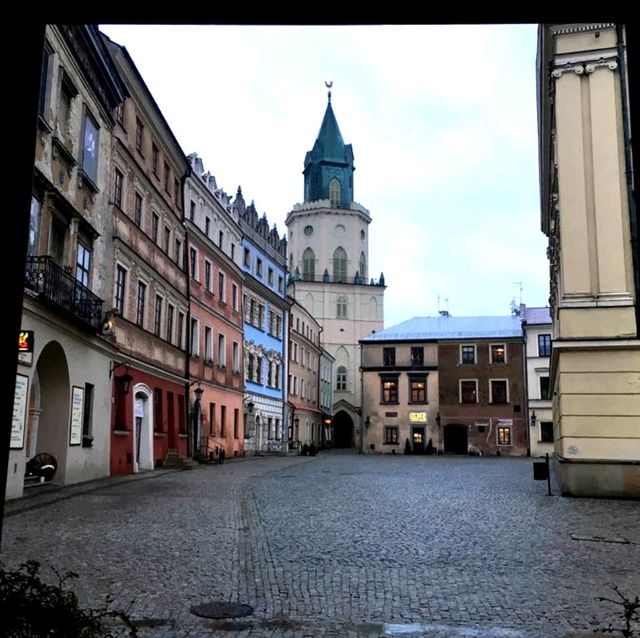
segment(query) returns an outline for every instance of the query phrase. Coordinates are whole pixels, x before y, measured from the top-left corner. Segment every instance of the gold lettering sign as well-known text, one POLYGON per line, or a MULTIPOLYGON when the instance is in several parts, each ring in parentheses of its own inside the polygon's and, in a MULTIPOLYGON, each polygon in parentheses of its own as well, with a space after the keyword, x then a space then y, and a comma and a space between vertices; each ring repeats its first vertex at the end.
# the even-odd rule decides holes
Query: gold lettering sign
POLYGON ((426 423, 427 421, 427 413, 425 412, 409 412, 409 421, 412 422, 426 423))

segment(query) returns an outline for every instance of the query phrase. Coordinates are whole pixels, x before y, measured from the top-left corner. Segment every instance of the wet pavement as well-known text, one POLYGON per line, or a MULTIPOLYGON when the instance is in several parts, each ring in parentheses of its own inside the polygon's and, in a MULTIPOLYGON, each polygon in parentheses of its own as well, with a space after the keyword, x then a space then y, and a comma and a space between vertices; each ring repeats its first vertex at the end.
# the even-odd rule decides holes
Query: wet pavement
POLYGON ((31 558, 41 561, 45 575, 51 566, 81 575, 72 585, 82 601, 98 608, 107 593, 137 621, 141 636, 190 638, 210 636, 370 638, 392 636, 443 638, 581 638, 621 624, 621 608, 597 598, 616 598, 613 585, 630 598, 640 594, 640 502, 565 498, 547 494, 546 482, 533 482, 532 459, 465 457, 360 456, 346 452, 324 452, 315 457, 252 458, 183 472, 166 470, 41 492, 6 504, 1 558, 9 567, 31 558), (191 614, 190 608, 210 601, 250 604, 254 613, 241 618, 207 619, 191 614))

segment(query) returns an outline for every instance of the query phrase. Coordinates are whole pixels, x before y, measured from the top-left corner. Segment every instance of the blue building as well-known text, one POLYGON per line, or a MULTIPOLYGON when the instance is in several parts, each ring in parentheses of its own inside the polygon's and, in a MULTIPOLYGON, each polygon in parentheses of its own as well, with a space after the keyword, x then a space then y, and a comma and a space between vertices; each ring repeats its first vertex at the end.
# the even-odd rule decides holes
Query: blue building
POLYGON ((287 243, 285 236, 281 238, 275 226, 270 229, 266 215, 259 216, 253 203, 246 205, 239 187, 233 204, 238 212, 243 237, 242 244, 242 265, 245 276, 243 286, 245 392, 244 401, 245 439, 245 452, 249 454, 287 451, 287 434, 285 425, 285 386, 286 344, 288 305, 285 287, 287 243))

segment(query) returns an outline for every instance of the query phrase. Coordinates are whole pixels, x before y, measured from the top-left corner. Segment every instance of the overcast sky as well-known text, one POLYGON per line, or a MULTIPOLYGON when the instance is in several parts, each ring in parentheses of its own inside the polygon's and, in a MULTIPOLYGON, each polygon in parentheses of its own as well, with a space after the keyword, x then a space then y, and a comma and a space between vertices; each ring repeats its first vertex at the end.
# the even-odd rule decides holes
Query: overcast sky
POLYGON ((536 25, 397 26, 242 26, 100 25, 112 40, 126 47, 185 153, 197 152, 222 189, 232 196, 241 184, 245 201, 254 200, 258 211, 285 232, 284 219, 295 203, 303 201, 303 163, 317 136, 327 103, 325 81, 333 81, 332 104, 345 143, 352 143, 355 159, 354 198, 371 212, 369 255, 370 277, 386 276, 385 328, 413 317, 435 315, 442 308, 457 316, 509 314, 512 299, 534 307, 548 304, 548 268, 545 239, 539 223, 535 81, 536 25))

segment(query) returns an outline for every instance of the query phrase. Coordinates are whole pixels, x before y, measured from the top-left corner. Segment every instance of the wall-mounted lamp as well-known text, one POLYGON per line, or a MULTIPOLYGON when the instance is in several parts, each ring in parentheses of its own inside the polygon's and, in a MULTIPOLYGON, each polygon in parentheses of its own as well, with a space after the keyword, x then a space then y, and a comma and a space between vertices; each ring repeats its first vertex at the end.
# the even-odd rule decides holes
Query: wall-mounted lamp
POLYGON ((295 423, 296 429, 299 425, 299 419, 297 416, 294 420, 294 425, 295 423))
POLYGON ((254 409, 254 404, 250 399, 247 403, 246 401, 247 410, 249 414, 252 414, 254 409))
POLYGON ((327 426, 331 425, 331 418, 325 418, 324 420, 324 424, 327 426))
POLYGON ((365 420, 365 428, 368 429, 370 425, 370 419, 368 415, 365 420))
POLYGON ((438 412, 435 418, 437 426, 440 427, 441 425, 441 417, 439 412, 438 412))
POLYGON ((194 392, 196 396, 196 401, 200 402, 204 389, 200 387, 200 385, 198 385, 198 386, 194 391, 194 392))
POLYGON ((530 425, 531 427, 535 427, 536 425, 536 416, 535 412, 536 411, 532 412, 530 419, 530 425))

